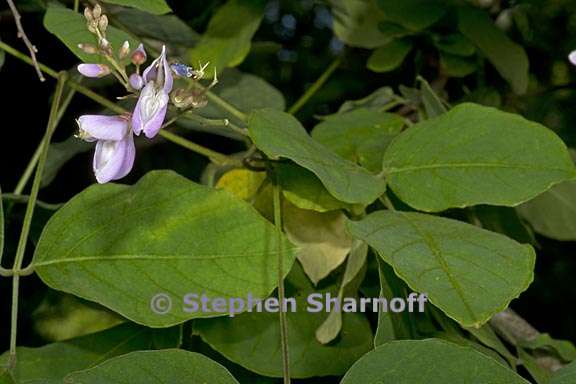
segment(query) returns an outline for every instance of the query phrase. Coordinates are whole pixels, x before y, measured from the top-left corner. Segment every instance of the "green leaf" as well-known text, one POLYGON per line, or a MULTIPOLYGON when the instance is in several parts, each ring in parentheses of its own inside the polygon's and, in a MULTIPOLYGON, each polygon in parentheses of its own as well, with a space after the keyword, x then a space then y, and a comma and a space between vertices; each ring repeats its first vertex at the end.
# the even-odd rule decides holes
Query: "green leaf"
POLYGON ((373 172, 380 172, 382 168, 382 158, 386 149, 394 137, 400 133, 405 124, 403 119, 394 113, 380 112, 374 109, 359 108, 346 113, 340 113, 328 116, 324 121, 315 126, 311 134, 312 138, 316 140, 341 156, 362 166, 373 172))
POLYGON ((102 0, 107 3, 120 5, 130 7, 136 8, 141 10, 147 12, 157 15, 165 14, 171 12, 172 10, 166 2, 165 0, 102 0))
POLYGON ((519 346, 533 350, 543 350, 554 353, 564 361, 569 362, 576 360, 576 346, 571 342, 567 340, 561 340, 553 339, 548 333, 542 333, 533 339, 521 342, 519 346))
POLYGON ((477 64, 474 59, 464 58, 463 57, 446 53, 440 53, 440 64, 443 72, 447 75, 451 77, 465 77, 475 72, 477 68, 477 64))
POLYGON ((447 7, 441 0, 404 0, 400 1, 392 0, 377 0, 378 5, 384 13, 386 20, 396 23, 414 31, 419 31, 432 25, 442 17, 446 11, 447 7))
POLYGON ((567 241, 570 240, 576 240, 576 181, 566 181, 553 187, 544 193, 516 208, 521 216, 526 219, 535 230, 537 232, 543 235, 554 239, 567 241))
MULTIPOLYGON (((137 350, 153 348, 152 340, 155 334, 164 334, 167 330, 155 330, 127 323, 108 330, 60 342, 53 343, 37 348, 21 347, 17 348, 17 364, 13 372, 16 383, 29 383, 33 382, 44 383, 50 380, 62 383, 62 379, 70 372, 90 368, 104 361, 109 358, 137 350)), ((0 366, 5 366, 8 360, 9 353, 5 352, 0 358, 0 366)))
POLYGON ((477 340, 488 347, 497 352, 507 360, 511 367, 515 367, 517 364, 517 358, 513 355, 512 355, 508 349, 492 328, 489 323, 485 324, 479 328, 471 327, 465 329, 472 334, 477 340))
POLYGON ((332 7, 334 34, 342 41, 351 46, 371 49, 375 48, 389 41, 394 37, 392 33, 389 35, 380 31, 379 22, 384 19, 384 15, 374 1, 358 0, 330 0, 329 2, 332 7))
MULTIPOLYGON (((327 316, 326 312, 316 313, 307 312, 305 298, 299 298, 295 312, 287 311, 289 357, 291 378, 306 378, 316 376, 341 376, 349 367, 372 347, 372 333, 367 319, 361 313, 343 313, 343 328, 340 337, 329 345, 323 345, 315 339, 315 331, 324 321, 327 316)), ((229 360, 261 375, 275 377, 282 377, 282 367, 278 313, 252 312, 233 318, 222 317, 213 319, 195 321, 195 329, 205 342, 229 360)))
POLYGON ((550 370, 545 368, 540 365, 535 357, 523 349, 521 348, 517 348, 518 357, 524 367, 529 373, 537 384, 549 384, 551 374, 550 370))
POLYGON ((536 244, 534 234, 530 227, 524 222, 523 222, 514 208, 481 205, 472 208, 473 212, 479 220, 482 227, 491 231, 500 233, 512 238, 521 243, 525 243, 536 244))
POLYGON ((263 16, 265 1, 261 0, 230 0, 219 8, 210 21, 207 30, 203 35, 199 43, 188 52, 189 62, 195 65, 199 62, 203 63, 210 62, 207 72, 211 76, 215 67, 218 72, 227 67, 233 67, 241 64, 250 51, 252 38, 259 26, 263 16))
POLYGON ((393 341, 378 347, 358 361, 342 379, 341 384, 374 384, 378 383, 417 384, 474 383, 507 384, 528 384, 528 382, 506 367, 470 347, 462 346, 437 339, 428 339, 424 340, 413 340, 393 341))
POLYGON ((464 57, 468 57, 473 55, 476 51, 475 47, 467 38, 460 34, 451 34, 449 35, 435 35, 433 40, 435 45, 441 52, 449 54, 464 57))
POLYGON ((262 109, 253 112, 249 118, 248 127, 252 139, 257 147, 267 155, 274 158, 281 157, 290 159, 313 172, 322 182, 329 192, 338 199, 348 203, 355 203, 370 204, 385 191, 385 182, 353 163, 340 157, 310 137, 297 119, 287 113, 270 109, 262 109))
POLYGON ((370 109, 374 109, 378 110, 394 101, 396 96, 395 97, 394 90, 390 87, 382 87, 377 89, 369 95, 363 98, 355 100, 348 100, 342 103, 337 113, 342 113, 351 111, 357 109, 361 108, 370 109))
POLYGON ((113 9, 113 15, 119 22, 133 33, 141 38, 147 37, 169 45, 181 45, 185 47, 189 47, 197 43, 200 39, 200 35, 190 28, 188 24, 175 15, 155 15, 135 9, 125 8, 113 9))
POLYGON ((399 67, 412 48, 412 41, 405 39, 395 39, 373 51, 367 62, 367 68, 374 72, 389 72, 399 67))
POLYGON ((417 79, 420 83, 420 94, 421 102, 423 105, 428 119, 439 116, 443 114, 448 111, 449 105, 443 100, 442 100, 424 77, 418 76, 417 79))
MULTIPOLYGON (((254 297, 266 297, 276 285, 276 237, 273 226, 246 203, 233 197, 225 191, 214 190, 194 183, 170 171, 152 171, 131 187, 115 184, 95 185, 80 193, 56 213, 47 224, 36 249, 33 264, 41 279, 49 286, 101 304, 136 322, 151 326, 164 327, 180 323, 195 317, 214 317, 225 313, 186 311, 183 300, 187 293, 205 294, 209 297, 231 298, 244 297, 250 293, 254 297), (158 302, 152 301, 158 294, 167 295, 158 302), (166 307, 170 300, 173 306, 166 307), (168 313, 159 313, 165 308, 168 313)), ((285 240, 284 270, 288 271, 294 259, 285 240)))
POLYGON ((550 381, 550 384, 573 384, 576 380, 576 362, 572 362, 572 363, 562 368, 554 373, 550 381))
POLYGON ((547 190, 553 185, 574 176, 575 170, 565 145, 552 131, 541 125, 527 120, 517 115, 474 104, 465 103, 436 118, 419 123, 399 135, 388 148, 384 156, 384 170, 388 184, 401 200, 419 210, 432 212, 454 207, 462 207, 480 204, 514 206, 524 202, 547 190))
POLYGON ((199 353, 173 349, 175 350, 149 351, 138 351, 111 359, 93 368, 68 375, 65 379, 66 384, 100 384, 104 381, 108 384, 121 384, 126 383, 126 379, 130 377, 130 382, 145 384, 169 383, 173 384, 196 383, 225 384, 239 384, 234 378, 223 366, 199 353))
POLYGON ((531 246, 521 244, 502 235, 481 229, 472 225, 449 219, 418 213, 378 211, 357 222, 349 221, 348 227, 353 237, 366 241, 395 271, 414 291, 428 294, 430 301, 452 318, 464 326, 479 326, 489 320, 491 316, 507 307, 510 301, 515 298, 528 287, 533 278, 535 253, 531 246))
POLYGON ((458 25, 460 30, 467 38, 473 42, 495 67, 503 78, 509 82, 514 92, 518 94, 522 94, 526 92, 528 86, 529 74, 529 63, 527 55, 523 47, 514 42, 501 30, 495 26, 493 21, 485 11, 470 7, 463 7, 459 9, 458 18, 458 25))
POLYGON ((282 188, 283 196, 290 202, 299 208, 321 212, 324 212, 341 209, 352 209, 350 204, 344 203, 332 196, 326 189, 319 179, 311 172, 306 169, 291 163, 279 163, 276 168, 277 175, 282 188))
POLYGON ((283 206, 283 222, 285 231, 289 240, 298 247, 296 255, 308 277, 315 285, 344 262, 352 246, 352 241, 345 228, 345 216, 341 211, 319 212, 311 210, 300 209, 288 203, 283 206))
MULTIPOLYGON (((44 18, 44 24, 45 28, 59 39, 79 58, 84 62, 93 63, 102 63, 107 62, 99 55, 86 53, 79 48, 77 44, 91 44, 97 47, 97 38, 87 30, 85 18, 79 13, 69 9, 65 8, 54 3, 50 3, 44 18)), ((128 34, 110 25, 107 30, 107 37, 113 49, 118 50, 122 45, 124 41, 129 41, 130 47, 136 47, 139 42, 128 35, 128 34)))

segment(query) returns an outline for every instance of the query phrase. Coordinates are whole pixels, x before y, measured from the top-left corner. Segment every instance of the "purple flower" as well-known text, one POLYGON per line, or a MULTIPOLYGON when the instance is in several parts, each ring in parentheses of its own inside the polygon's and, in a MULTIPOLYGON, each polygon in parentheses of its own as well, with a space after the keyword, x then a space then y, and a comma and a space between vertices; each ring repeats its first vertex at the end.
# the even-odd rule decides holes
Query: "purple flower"
POLYGON ((144 81, 144 85, 134 111, 132 119, 132 126, 135 134, 138 135, 143 131, 147 138, 153 138, 160 130, 166 114, 169 98, 169 94, 172 89, 173 83, 173 77, 168 63, 166 59, 166 52, 164 46, 162 52, 158 58, 154 60, 150 66, 144 70, 142 77, 144 81))
POLYGON ((83 139, 90 142, 97 141, 93 164, 94 172, 98 183, 106 183, 110 181, 122 178, 128 174, 132 168, 135 156, 135 146, 132 132, 129 127, 129 116, 82 115, 78 120, 80 132, 78 136, 83 139))
POLYGON ((573 51, 569 54, 569 58, 570 62, 574 65, 576 65, 576 50, 574 51, 573 51))
POLYGON ((103 64, 80 64, 77 68, 80 73, 84 76, 89 77, 97 77, 97 78, 105 76, 111 73, 110 69, 107 65, 103 64))

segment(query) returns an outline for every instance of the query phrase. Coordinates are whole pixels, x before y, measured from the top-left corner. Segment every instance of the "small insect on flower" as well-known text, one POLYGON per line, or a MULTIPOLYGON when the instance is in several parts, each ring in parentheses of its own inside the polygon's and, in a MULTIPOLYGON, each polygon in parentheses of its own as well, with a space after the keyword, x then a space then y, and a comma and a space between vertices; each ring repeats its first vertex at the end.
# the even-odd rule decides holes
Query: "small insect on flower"
POLYGON ((174 73, 175 74, 180 77, 185 77, 189 78, 193 76, 194 74, 194 69, 191 67, 187 65, 180 63, 171 63, 170 67, 174 73))

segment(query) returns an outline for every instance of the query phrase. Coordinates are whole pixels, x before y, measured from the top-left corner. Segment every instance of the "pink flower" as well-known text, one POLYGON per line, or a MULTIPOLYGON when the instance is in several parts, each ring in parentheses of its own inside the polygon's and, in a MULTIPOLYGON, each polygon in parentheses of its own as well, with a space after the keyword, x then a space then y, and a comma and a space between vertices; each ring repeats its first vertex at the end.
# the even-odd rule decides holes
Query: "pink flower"
POLYGON ((122 178, 128 174, 133 166, 135 155, 135 146, 132 132, 129 126, 129 118, 125 116, 83 115, 78 120, 80 132, 78 136, 83 139, 90 142, 96 141, 96 148, 94 156, 93 165, 94 172, 98 183, 104 183, 122 178))
POLYGON ((103 64, 80 64, 77 68, 80 73, 84 76, 89 77, 97 77, 97 78, 105 76, 111 73, 110 69, 107 65, 103 64))

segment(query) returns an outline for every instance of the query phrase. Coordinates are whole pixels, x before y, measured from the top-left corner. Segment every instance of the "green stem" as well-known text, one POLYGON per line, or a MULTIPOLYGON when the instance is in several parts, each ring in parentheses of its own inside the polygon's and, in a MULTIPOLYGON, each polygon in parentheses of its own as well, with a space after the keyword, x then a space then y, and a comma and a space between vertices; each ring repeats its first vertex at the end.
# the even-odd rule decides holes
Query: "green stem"
POLYGON ((58 76, 55 94, 52 103, 50 111, 49 119, 43 141, 42 149, 37 166, 32 188, 28 202, 21 233, 12 270, 13 276, 13 287, 12 298, 11 321, 10 346, 10 361, 15 364, 18 311, 19 283, 20 275, 22 271, 22 265, 29 233, 36 202, 47 157, 50 141, 55 130, 58 110, 67 76, 66 72, 61 72, 58 76))
POLYGON ((279 314, 282 355, 283 371, 283 379, 284 384, 290 384, 289 354, 288 343, 288 334, 285 303, 285 293, 283 277, 284 276, 283 267, 284 260, 283 259, 282 219, 281 204, 281 190, 277 175, 273 188, 274 222, 276 228, 278 257, 278 296, 280 303, 280 309, 279 314))
POLYGON ((208 90, 206 93, 207 98, 212 102, 218 107, 224 111, 228 112, 233 116, 237 118, 241 121, 245 123, 247 122, 247 115, 223 99, 208 90))
MULTIPOLYGON (((211 150, 165 130, 161 130, 158 134, 166 139, 193 151, 206 156, 210 154, 209 158, 213 159, 220 163, 235 164, 234 160, 223 154, 211 150)), ((68 79, 67 83, 69 87, 88 97, 94 101, 116 113, 120 114, 127 113, 127 110, 102 96, 74 81, 68 79)), ((31 65, 33 64, 30 58, 1 41, 0 42, 0 48, 17 58, 31 65)), ((44 65, 39 63, 40 69, 47 74, 55 78, 58 76, 57 72, 50 68, 44 65)))
MULTIPOLYGON (((2 195, 3 200, 12 201, 18 203, 27 203, 30 199, 30 195, 25 195, 13 193, 7 193, 2 195)), ((47 203, 36 199, 36 206, 49 210, 56 210, 60 208, 65 204, 62 203, 55 203, 57 204, 47 203)))
POLYGON ((78 12, 79 10, 79 5, 80 1, 78 0, 74 0, 74 12, 78 12))
POLYGON ((342 61, 342 57, 339 57, 334 60, 324 72, 305 92, 288 110, 288 113, 293 114, 297 113, 308 101, 325 83, 332 74, 338 67, 342 61))
MULTIPOLYGON (((24 172, 18 182, 15 188, 13 193, 16 195, 20 195, 23 191, 30 178, 40 156, 42 149, 43 141, 41 141, 38 146, 28 164, 24 172)), ((72 89, 67 95, 58 113, 56 121, 56 125, 59 125, 60 122, 74 95, 76 91, 72 89)))

